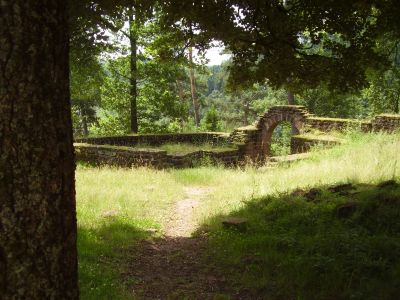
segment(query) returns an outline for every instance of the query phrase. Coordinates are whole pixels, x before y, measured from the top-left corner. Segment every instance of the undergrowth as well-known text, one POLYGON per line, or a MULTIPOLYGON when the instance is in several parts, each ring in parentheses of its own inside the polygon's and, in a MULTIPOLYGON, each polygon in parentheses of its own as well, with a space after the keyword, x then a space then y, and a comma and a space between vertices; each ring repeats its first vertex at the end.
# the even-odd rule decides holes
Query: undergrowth
POLYGON ((258 299, 398 299, 400 292, 398 281, 400 274, 400 198, 400 184, 382 188, 366 185, 358 185, 350 194, 342 195, 328 192, 323 186, 321 195, 312 201, 305 198, 285 194, 255 199, 230 215, 244 217, 248 220, 247 231, 237 231, 220 228, 211 230, 210 256, 213 262, 217 261, 221 269, 225 269, 225 274, 233 274, 230 278, 233 286, 240 290, 249 290, 248 298, 258 299))

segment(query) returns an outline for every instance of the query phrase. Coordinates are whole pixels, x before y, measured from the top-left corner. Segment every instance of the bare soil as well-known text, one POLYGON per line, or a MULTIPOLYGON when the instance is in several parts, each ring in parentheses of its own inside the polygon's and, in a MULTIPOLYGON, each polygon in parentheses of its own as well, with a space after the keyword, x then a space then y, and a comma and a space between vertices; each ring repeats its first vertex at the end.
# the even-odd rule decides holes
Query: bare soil
POLYGON ((190 237, 192 232, 194 232, 198 225, 193 218, 193 213, 196 208, 200 205, 202 199, 208 195, 212 190, 208 188, 198 187, 186 187, 185 189, 186 197, 183 199, 177 202, 175 209, 171 211, 168 223, 166 227, 166 237, 190 237))
POLYGON ((191 233, 195 231, 198 225, 193 218, 193 211, 201 204, 201 200, 212 190, 202 187, 188 187, 186 191, 186 197, 178 202, 172 211, 163 237, 158 239, 145 241, 135 249, 127 273, 123 275, 126 281, 131 282, 130 289, 135 299, 245 299, 233 289, 223 274, 214 267, 206 257, 207 241, 207 235, 191 237, 191 233))

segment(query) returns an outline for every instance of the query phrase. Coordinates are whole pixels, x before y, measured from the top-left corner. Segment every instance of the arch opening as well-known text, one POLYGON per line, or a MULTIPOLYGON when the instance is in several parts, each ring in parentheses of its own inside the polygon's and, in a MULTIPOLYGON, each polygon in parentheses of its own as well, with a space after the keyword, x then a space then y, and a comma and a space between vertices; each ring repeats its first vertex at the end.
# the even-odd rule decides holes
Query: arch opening
POLYGON ((291 138, 293 134, 296 134, 296 130, 294 126, 288 121, 284 121, 277 124, 277 125, 272 131, 269 155, 274 156, 278 156, 289 155, 291 151, 290 144, 291 146, 291 138))
POLYGON ((287 155, 291 153, 290 149, 291 137, 300 133, 301 127, 301 123, 295 117, 289 116, 281 116, 276 119, 271 119, 265 123, 264 127, 261 134, 261 155, 265 157, 272 156, 276 156, 287 155))

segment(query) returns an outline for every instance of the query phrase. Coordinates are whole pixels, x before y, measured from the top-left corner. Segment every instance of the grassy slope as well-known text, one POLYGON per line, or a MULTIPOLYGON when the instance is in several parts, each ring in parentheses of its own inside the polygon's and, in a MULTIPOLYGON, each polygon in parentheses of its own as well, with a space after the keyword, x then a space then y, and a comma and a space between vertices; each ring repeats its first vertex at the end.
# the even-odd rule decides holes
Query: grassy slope
POLYGON ((400 271, 400 185, 378 188, 375 184, 388 179, 400 179, 400 140, 398 136, 367 136, 361 139, 356 137, 351 143, 314 156, 312 161, 302 162, 288 169, 279 169, 263 175, 265 195, 250 198, 234 212, 229 212, 229 208, 214 207, 214 211, 226 211, 220 216, 212 216, 206 222, 211 235, 210 257, 224 268, 239 289, 247 289, 253 298, 270 299, 399 299, 400 295, 399 277, 400 271), (248 218, 248 227, 246 232, 237 232, 224 229, 220 227, 221 216, 228 215, 248 218), (308 201, 303 197, 292 197, 289 192, 298 187, 305 189, 316 188, 322 189, 322 194, 313 201, 308 201), (342 195, 328 191, 326 186, 345 182, 352 182, 358 188, 349 194, 342 195), (356 203, 356 212, 347 218, 338 217, 338 207, 349 203, 356 203))
POLYGON ((214 190, 202 203, 195 217, 210 231, 213 262, 228 270, 234 265, 233 280, 238 287, 251 289, 255 296, 268 294, 281 299, 295 298, 302 299, 364 299, 368 296, 389 299, 396 292, 394 281, 399 276, 399 229, 396 223, 400 216, 399 201, 390 200, 400 196, 398 190, 380 190, 364 187, 354 201, 359 202, 362 209, 349 219, 338 219, 335 214, 336 206, 349 200, 345 197, 324 193, 319 202, 308 202, 301 198, 288 197, 288 192, 297 188, 319 187, 344 182, 374 184, 387 179, 400 177, 400 136, 369 135, 355 138, 349 143, 320 154, 316 153, 311 160, 272 170, 249 168, 242 170, 206 167, 194 169, 161 171, 145 169, 127 170, 105 168, 101 169, 79 168, 77 174, 77 186, 81 290, 83 299, 122 299, 128 297, 116 275, 124 272, 127 254, 132 255, 132 247, 137 241, 149 237, 148 228, 162 228, 168 212, 177 200, 182 199, 185 186, 208 186, 214 190), (240 215, 249 218, 249 228, 246 233, 227 231, 220 227, 220 218, 227 215, 240 215), (391 195, 389 200, 375 208, 377 201, 381 195, 391 195), (370 217, 362 212, 372 210, 370 217))
POLYGON ((400 292, 398 281, 400 274, 400 225, 398 221, 400 216, 400 187, 379 188, 361 185, 353 196, 337 196, 326 191, 314 201, 310 202, 300 197, 292 197, 285 195, 264 198, 251 202, 233 214, 248 218, 248 228, 244 233, 230 230, 211 230, 211 238, 210 257, 226 270, 226 274, 233 274, 231 279, 239 289, 248 289, 253 298, 272 299, 398 299, 400 292), (357 210, 350 217, 339 217, 337 208, 349 202, 357 204, 357 210))

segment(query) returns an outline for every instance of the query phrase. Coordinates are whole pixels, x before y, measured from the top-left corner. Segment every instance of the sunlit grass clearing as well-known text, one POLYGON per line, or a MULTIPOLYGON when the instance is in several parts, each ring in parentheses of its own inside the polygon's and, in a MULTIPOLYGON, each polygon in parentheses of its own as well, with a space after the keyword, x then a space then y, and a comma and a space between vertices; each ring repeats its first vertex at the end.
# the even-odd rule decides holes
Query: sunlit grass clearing
MULTIPOLYGON (((95 299, 102 295, 116 295, 117 291, 123 289, 113 274, 124 265, 123 261, 135 243, 146 236, 143 232, 151 228, 157 228, 162 233, 170 215, 174 210, 175 204, 186 197, 185 187, 208 187, 211 193, 201 200, 201 204, 195 212, 195 219, 201 224, 218 225, 216 220, 210 221, 213 216, 229 214, 243 207, 253 199, 270 195, 277 195, 296 189, 347 182, 360 183, 377 183, 384 180, 400 177, 400 135, 379 135, 369 134, 348 136, 348 142, 332 149, 314 152, 310 159, 274 169, 252 167, 228 169, 220 167, 205 167, 177 170, 156 170, 147 168, 129 169, 122 169, 106 167, 94 168, 79 166, 76 174, 81 284, 81 289, 85 299, 95 299), (106 263, 102 258, 107 257, 106 263), (114 228, 115 223, 119 229, 114 228)), ((121 293, 116 299, 121 299, 121 293)))

